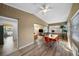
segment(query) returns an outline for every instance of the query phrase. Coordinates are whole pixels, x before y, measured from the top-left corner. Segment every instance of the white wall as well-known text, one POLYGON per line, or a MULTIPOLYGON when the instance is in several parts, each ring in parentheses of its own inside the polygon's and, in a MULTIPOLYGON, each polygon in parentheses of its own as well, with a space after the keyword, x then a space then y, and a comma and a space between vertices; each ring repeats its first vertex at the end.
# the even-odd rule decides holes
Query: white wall
POLYGON ((58 26, 50 26, 49 28, 49 32, 51 32, 51 30, 55 30, 55 33, 61 33, 63 31, 59 28, 61 27, 57 25, 58 26))
POLYGON ((39 33, 39 29, 44 29, 45 26, 38 24, 34 24, 34 33, 37 34, 39 33))

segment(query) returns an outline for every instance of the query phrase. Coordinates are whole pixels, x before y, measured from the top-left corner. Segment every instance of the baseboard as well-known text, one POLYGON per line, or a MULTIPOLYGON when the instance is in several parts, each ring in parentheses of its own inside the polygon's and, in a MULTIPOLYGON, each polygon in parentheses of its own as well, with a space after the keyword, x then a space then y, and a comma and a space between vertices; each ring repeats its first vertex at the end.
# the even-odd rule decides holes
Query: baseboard
POLYGON ((29 46, 35 43, 33 42, 27 44, 26 45, 19 48, 19 50, 29 46))
POLYGON ((79 52, 78 54, 78 49, 74 43, 72 43, 72 51, 74 56, 78 56, 79 52))
POLYGON ((17 51, 24 48, 33 44, 35 42, 33 42, 26 44, 26 45, 19 48, 7 55, 5 56, 10 56, 11 55, 17 51))

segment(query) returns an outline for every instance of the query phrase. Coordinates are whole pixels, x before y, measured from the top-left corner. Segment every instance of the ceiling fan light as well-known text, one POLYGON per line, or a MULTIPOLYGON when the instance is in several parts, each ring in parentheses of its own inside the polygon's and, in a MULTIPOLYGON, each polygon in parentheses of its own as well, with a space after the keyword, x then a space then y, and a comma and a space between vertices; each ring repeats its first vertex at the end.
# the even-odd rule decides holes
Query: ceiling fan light
POLYGON ((44 9, 43 12, 45 13, 49 10, 46 9, 44 9))

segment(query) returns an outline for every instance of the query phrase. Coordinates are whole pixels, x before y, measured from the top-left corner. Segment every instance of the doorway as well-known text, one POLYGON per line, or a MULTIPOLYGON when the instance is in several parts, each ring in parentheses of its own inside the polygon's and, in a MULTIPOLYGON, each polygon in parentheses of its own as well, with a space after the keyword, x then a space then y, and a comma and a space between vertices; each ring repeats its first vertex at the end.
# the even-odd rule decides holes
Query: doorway
POLYGON ((42 45, 44 40, 43 41, 44 35, 44 33, 48 31, 47 28, 47 26, 38 24, 34 24, 34 42, 38 44, 38 46, 41 46, 42 45))
POLYGON ((16 19, 6 17, 2 16, 0 16, 0 35, 1 33, 0 38, 0 55, 7 55, 13 52, 18 49, 18 20, 16 19))

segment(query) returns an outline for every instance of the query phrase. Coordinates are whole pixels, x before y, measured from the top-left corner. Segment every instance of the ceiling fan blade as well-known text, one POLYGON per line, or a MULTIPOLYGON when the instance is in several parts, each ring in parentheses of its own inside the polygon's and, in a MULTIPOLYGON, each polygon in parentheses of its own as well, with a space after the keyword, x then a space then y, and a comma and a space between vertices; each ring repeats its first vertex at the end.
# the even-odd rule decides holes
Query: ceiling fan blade
POLYGON ((40 7, 41 10, 44 10, 44 7, 40 7))
POLYGON ((50 8, 49 7, 47 4, 43 4, 40 8, 43 10, 46 9, 50 8))
POLYGON ((47 5, 46 4, 45 9, 49 9, 49 5, 47 5))
POLYGON ((48 11, 51 11, 53 9, 48 9, 48 11))
POLYGON ((42 10, 38 12, 39 14, 43 12, 42 10))

